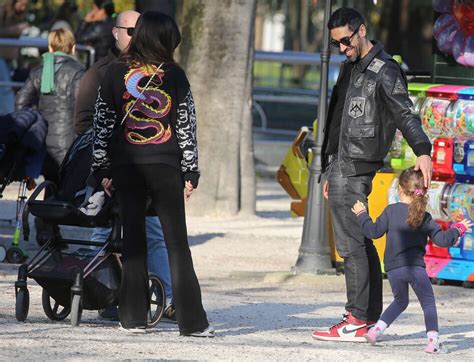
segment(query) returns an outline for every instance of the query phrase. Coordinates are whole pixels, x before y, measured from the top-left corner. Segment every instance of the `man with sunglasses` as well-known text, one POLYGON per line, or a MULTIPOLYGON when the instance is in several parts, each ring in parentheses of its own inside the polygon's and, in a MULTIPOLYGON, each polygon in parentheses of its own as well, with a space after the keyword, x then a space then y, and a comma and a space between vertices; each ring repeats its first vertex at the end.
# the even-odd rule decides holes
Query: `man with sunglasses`
MULTIPOLYGON (((133 35, 134 27, 141 13, 134 11, 126 11, 119 14, 116 19, 116 23, 112 30, 113 37, 115 38, 115 46, 109 50, 107 55, 92 65, 82 77, 76 103, 74 126, 77 134, 80 135, 92 128, 95 105, 98 92, 98 88, 109 66, 116 61, 121 52, 126 50, 133 35)), ((158 217, 150 216, 146 218, 146 228, 148 252, 148 268, 150 273, 158 275, 164 285, 166 301, 166 307, 163 316, 163 321, 176 323, 176 319, 174 307, 172 303, 172 296, 171 279, 169 265, 168 256, 161 225, 158 217)), ((110 233, 111 229, 107 228, 94 228, 91 241, 101 241, 105 242, 110 233)), ((98 312, 100 316, 105 319, 118 320, 118 316, 116 307, 112 307, 98 312)))
POLYGON ((357 10, 348 8, 340 8, 331 15, 328 23, 333 45, 348 58, 342 64, 338 80, 332 92, 325 125, 321 157, 324 176, 323 195, 328 201, 332 219, 337 251, 344 260, 347 300, 342 320, 327 330, 313 332, 312 338, 322 340, 364 342, 367 329, 377 321, 382 311, 382 278, 380 262, 372 240, 366 239, 351 208, 358 199, 366 204, 372 188, 372 180, 376 171, 382 168, 396 130, 400 129, 417 156, 416 169, 421 169, 427 188, 431 180, 431 145, 421 126, 421 122, 408 96, 406 77, 392 57, 384 51, 381 42, 368 40, 365 20, 357 10))

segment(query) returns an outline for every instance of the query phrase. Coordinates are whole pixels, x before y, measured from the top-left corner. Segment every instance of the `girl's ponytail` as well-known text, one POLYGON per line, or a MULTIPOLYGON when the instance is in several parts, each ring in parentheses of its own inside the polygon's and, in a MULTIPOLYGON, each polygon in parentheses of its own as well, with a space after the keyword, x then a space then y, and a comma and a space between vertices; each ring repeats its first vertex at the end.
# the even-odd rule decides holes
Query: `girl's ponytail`
POLYGON ((413 193, 413 200, 409 206, 408 214, 407 219, 407 224, 411 226, 414 230, 415 229, 419 228, 423 221, 425 216, 427 204, 428 200, 424 189, 416 189, 413 193))
POLYGON ((428 199, 427 196, 427 190, 424 186, 424 180, 421 171, 415 171, 413 166, 402 172, 399 177, 399 185, 406 196, 412 197, 412 201, 409 206, 408 215, 406 220, 408 225, 415 229, 419 228, 423 221, 425 216, 428 199))

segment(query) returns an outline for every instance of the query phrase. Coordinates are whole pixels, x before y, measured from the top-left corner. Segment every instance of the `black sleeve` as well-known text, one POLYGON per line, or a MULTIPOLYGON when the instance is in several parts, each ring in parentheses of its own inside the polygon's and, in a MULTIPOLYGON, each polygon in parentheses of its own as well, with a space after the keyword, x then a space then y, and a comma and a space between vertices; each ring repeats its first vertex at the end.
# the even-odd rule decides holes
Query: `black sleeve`
POLYGON ((375 223, 371 219, 367 212, 363 212, 357 215, 358 220, 361 227, 365 236, 370 239, 376 239, 381 237, 387 232, 388 228, 388 221, 387 208, 382 213, 377 219, 375 223))
POLYGON ((431 240, 437 245, 441 247, 449 247, 455 244, 460 235, 459 231, 455 228, 451 228, 445 231, 441 229, 440 225, 435 222, 429 213, 425 223, 426 223, 427 233, 431 240))
POLYGON ((181 162, 181 166, 185 181, 190 181, 194 188, 197 187, 200 174, 198 166, 198 152, 197 145, 196 122, 195 106, 190 86, 184 71, 179 69, 176 83, 177 91, 177 102, 178 106, 177 113, 177 119, 175 129, 179 147, 182 153, 181 162))
POLYGON ((76 101, 74 121, 74 129, 77 134, 82 134, 92 127, 93 123, 93 119, 99 84, 99 76, 96 68, 94 67, 89 68, 80 81, 76 101))
POLYGON ((27 79, 24 85, 17 93, 15 100, 15 110, 19 110, 37 105, 39 100, 39 89, 35 82, 32 73, 27 79))
POLYGON ((393 62, 388 61, 384 67, 381 76, 382 78, 381 93, 382 98, 386 105, 386 109, 390 112, 392 118, 395 122, 397 127, 402 133, 409 145, 417 156, 431 154, 431 144, 428 138, 422 128, 421 121, 418 114, 413 109, 413 104, 409 98, 406 79, 399 66, 393 62))
MULTIPOLYGON (((80 82, 85 72, 85 68, 80 68, 82 69, 77 70, 72 79, 70 84, 71 90, 71 103, 74 104, 74 108, 75 108, 75 104, 78 96, 80 84, 80 82)), ((74 118, 72 121, 74 122, 74 118)))
POLYGON ((110 169, 110 165, 109 142, 112 136, 117 120, 117 115, 115 110, 114 93, 114 83, 115 73, 113 75, 114 67, 110 67, 99 87, 95 107, 93 122, 94 135, 93 142, 93 160, 91 169, 91 173, 95 175, 98 182, 104 177, 109 177, 110 169))
POLYGON ((76 32, 75 38, 77 43, 92 43, 104 36, 103 32, 102 32, 100 27, 97 22, 88 22, 84 21, 80 23, 80 24, 76 32))

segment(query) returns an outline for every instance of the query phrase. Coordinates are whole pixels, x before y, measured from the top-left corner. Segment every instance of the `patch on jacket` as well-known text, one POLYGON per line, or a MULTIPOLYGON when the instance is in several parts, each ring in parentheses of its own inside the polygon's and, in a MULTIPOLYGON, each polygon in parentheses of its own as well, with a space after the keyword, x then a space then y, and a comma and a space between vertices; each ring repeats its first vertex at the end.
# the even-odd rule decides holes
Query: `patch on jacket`
POLYGON ((355 119, 363 115, 364 115, 366 98, 361 97, 354 97, 350 99, 350 102, 348 111, 348 115, 353 118, 355 119))
POLYGON ((369 70, 373 72, 378 73, 385 63, 385 62, 379 59, 374 59, 367 68, 369 70))
POLYGON ((407 94, 407 90, 404 84, 400 78, 398 76, 397 79, 392 90, 392 95, 401 94, 407 94))
POLYGON ((354 82, 354 86, 357 88, 360 88, 362 85, 365 77, 364 74, 359 74, 356 78, 354 82))
POLYGON ((370 79, 366 81, 365 86, 365 90, 367 95, 369 96, 374 92, 376 85, 376 81, 372 79, 370 79))

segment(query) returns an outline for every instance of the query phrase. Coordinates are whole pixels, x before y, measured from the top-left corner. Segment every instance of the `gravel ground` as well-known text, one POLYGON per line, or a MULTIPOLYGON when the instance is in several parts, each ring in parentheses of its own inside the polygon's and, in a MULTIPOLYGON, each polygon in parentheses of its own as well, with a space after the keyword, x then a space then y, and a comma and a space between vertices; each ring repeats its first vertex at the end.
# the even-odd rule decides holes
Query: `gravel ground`
MULTIPOLYGON (((425 341, 423 315, 414 295, 407 310, 388 330, 383 342, 374 347, 364 343, 340 343, 315 341, 311 339, 311 331, 337 321, 343 311, 345 297, 343 276, 292 275, 290 271, 296 260, 302 232, 302 220, 289 217, 289 200, 275 182, 259 180, 258 191, 257 217, 216 219, 192 217, 188 221, 191 247, 197 273, 201 283, 204 304, 210 321, 217 331, 217 337, 213 339, 179 337, 176 325, 161 323, 145 335, 131 335, 118 329, 117 323, 98 320, 96 311, 84 311, 81 325, 76 328, 70 327, 68 318, 62 322, 51 322, 44 314, 41 304, 41 288, 29 279, 31 302, 27 322, 19 323, 14 316, 14 283, 18 266, 0 263, 0 325, 0 356, 1 360, 20 359, 57 359, 80 360, 88 359, 193 360, 364 360, 371 359, 389 361, 412 360, 429 360, 433 358, 422 351, 425 341)), ((435 286, 441 334, 446 354, 434 358, 448 360, 474 360, 474 330, 472 314, 474 291, 457 286, 435 286)), ((14 213, 14 185, 10 185, 0 209, 0 218, 12 218, 14 213)), ((14 228, 4 221, 0 229, 0 242, 8 247, 14 228)), ((391 301, 389 284, 384 280, 385 307, 391 301)), ((89 231, 68 229, 69 232, 87 237, 89 231)), ((36 248, 33 242, 22 246, 32 254, 36 248)))

